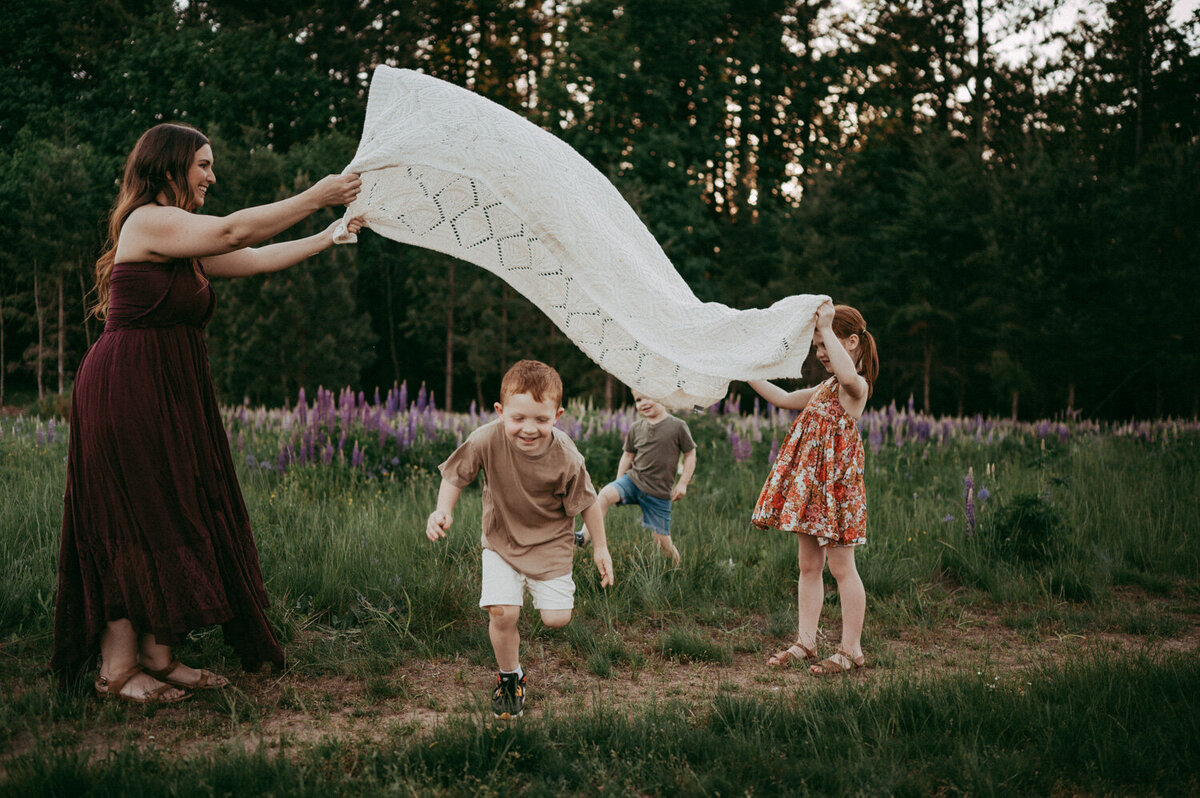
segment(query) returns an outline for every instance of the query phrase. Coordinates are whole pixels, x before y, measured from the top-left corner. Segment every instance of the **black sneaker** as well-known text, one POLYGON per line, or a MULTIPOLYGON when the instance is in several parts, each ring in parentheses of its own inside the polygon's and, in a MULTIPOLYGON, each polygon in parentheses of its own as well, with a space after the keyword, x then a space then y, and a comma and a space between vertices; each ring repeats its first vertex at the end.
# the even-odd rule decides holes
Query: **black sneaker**
POLYGON ((497 678, 497 685, 492 694, 492 705, 494 717, 504 719, 522 717, 525 694, 526 677, 523 673, 519 679, 516 673, 500 673, 497 678))
POLYGON ((575 531, 574 534, 575 545, 579 547, 586 547, 586 541, 584 536, 584 532, 583 528, 579 528, 581 529, 575 531))

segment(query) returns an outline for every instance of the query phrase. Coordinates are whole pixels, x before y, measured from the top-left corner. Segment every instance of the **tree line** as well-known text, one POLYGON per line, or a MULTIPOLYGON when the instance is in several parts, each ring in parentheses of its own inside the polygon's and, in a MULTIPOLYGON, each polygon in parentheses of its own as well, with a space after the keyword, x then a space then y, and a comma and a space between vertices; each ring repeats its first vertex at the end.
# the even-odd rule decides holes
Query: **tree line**
MULTIPOLYGON (((826 0, 279 0, 250 4, 234 0, 15 0, 0 17, 0 400, 24 396, 62 405, 78 362, 102 329, 85 311, 123 159, 143 130, 163 120, 194 124, 214 141, 217 178, 205 208, 215 214, 283 197, 349 162, 356 147, 371 69, 379 64, 417 69, 479 92, 562 137, 612 180, 640 215, 699 298, 739 307, 763 306, 793 293, 825 293, 862 309, 881 349, 881 374, 873 402, 908 400, 933 413, 1108 417, 1195 415, 1200 412, 1199 269, 1200 14, 1174 23, 1166 1, 1107 0, 1065 28, 1048 28, 1053 0, 869 0, 850 6, 826 0)), ((218 311, 208 329, 214 376, 224 401, 278 404, 305 388, 425 383, 455 409, 490 405, 506 364, 519 357, 543 358, 561 370, 571 395, 619 403, 619 389, 534 307, 497 278, 469 264, 365 234, 359 242, 270 277, 218 284, 218 311)))

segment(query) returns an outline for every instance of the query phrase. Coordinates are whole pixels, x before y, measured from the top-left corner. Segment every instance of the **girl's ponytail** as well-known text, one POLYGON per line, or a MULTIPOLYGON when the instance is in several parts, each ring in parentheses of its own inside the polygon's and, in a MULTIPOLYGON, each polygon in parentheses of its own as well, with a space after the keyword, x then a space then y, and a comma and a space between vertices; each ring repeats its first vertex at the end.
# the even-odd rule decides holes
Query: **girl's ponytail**
POLYGON ((836 336, 841 339, 846 339, 853 335, 857 336, 859 342, 855 356, 857 369, 868 383, 868 398, 873 392, 873 387, 878 375, 879 366, 876 342, 872 335, 866 328, 865 320, 859 311, 849 305, 836 305, 832 327, 836 336))

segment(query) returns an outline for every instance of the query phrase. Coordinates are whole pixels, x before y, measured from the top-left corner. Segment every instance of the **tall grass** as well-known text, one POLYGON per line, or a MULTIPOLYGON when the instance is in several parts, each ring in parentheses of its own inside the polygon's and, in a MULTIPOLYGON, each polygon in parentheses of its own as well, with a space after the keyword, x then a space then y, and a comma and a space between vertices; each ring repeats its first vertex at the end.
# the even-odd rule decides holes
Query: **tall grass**
MULTIPOLYGON (((930 590, 963 585, 994 601, 1094 600, 1120 585, 1136 585, 1159 592, 1197 582, 1200 552, 1188 538, 1200 513, 1200 435, 1188 433, 1145 442, 1132 436, 1078 435, 1064 441, 1013 434, 993 445, 968 437, 880 448, 867 454, 868 545, 858 551, 859 567, 872 602, 919 619, 930 590), (1021 500, 1043 509, 1062 524, 1024 529, 1004 512, 1021 500), (969 469, 975 476, 978 523, 972 532, 964 524, 963 480, 969 469), (1014 556, 1004 542, 1019 534, 1038 556, 1014 556)), ((481 509, 478 485, 463 494, 449 538, 432 545, 423 534, 425 519, 436 501, 437 472, 413 465, 382 477, 337 462, 269 470, 242 464, 241 479, 278 625, 288 641, 315 627, 391 629, 402 650, 425 653, 452 651, 478 630, 478 542, 481 509)), ((686 499, 674 506, 673 531, 685 563, 676 570, 656 550, 631 508, 615 507, 607 517, 617 585, 601 591, 587 550, 576 555, 577 612, 605 634, 617 623, 719 623, 726 615, 788 619, 796 587, 795 542, 788 533, 755 530, 747 521, 767 471, 768 436, 753 444, 750 459, 736 460, 721 417, 689 418, 698 442, 698 475, 686 499)), ((65 434, 39 441, 10 432, 0 442, 0 634, 43 635, 49 632, 61 509, 65 434)), ((582 449, 614 446, 614 435, 590 440, 582 449)), ((597 473, 592 478, 601 485, 613 475, 597 473)))

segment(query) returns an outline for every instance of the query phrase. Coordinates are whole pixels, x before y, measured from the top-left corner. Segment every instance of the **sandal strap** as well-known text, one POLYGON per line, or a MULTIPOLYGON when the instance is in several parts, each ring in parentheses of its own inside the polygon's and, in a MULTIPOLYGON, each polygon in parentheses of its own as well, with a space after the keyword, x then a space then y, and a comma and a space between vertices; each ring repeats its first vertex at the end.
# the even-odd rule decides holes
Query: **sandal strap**
POLYGON ((797 642, 788 648, 775 653, 771 658, 777 660, 776 665, 787 665, 794 661, 813 661, 816 657, 815 652, 809 649, 801 643, 797 642))
POLYGON ((206 669, 200 669, 200 677, 195 684, 190 686, 193 689, 206 689, 211 682, 217 681, 218 677, 214 672, 206 669))
POLYGON ((129 671, 117 677, 109 678, 101 676, 97 680, 97 684, 103 688, 103 692, 119 697, 121 690, 131 678, 144 671, 144 668, 139 664, 135 664, 129 671))
POLYGON ((163 682, 175 669, 181 665, 180 659, 172 658, 166 667, 161 669, 151 669, 143 666, 144 671, 151 676, 163 682))
POLYGON ((817 675, 827 675, 851 671, 864 665, 866 659, 861 656, 857 661, 840 648, 835 654, 816 663, 815 667, 820 669, 817 675))
POLYGON ((178 690, 182 689, 169 684, 163 684, 149 693, 143 698, 147 703, 160 701, 165 693, 172 690, 178 690))

